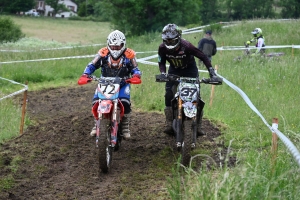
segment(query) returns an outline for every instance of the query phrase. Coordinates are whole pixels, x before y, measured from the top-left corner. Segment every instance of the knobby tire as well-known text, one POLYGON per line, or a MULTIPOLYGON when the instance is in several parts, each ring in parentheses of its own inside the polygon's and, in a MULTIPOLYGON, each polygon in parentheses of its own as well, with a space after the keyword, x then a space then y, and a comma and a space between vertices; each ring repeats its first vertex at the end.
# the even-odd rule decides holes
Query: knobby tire
POLYGON ((102 170, 103 173, 108 173, 111 167, 112 161, 112 148, 110 145, 110 120, 108 119, 102 119, 100 123, 100 127, 99 144, 99 165, 99 169, 102 170))
POLYGON ((193 136, 192 121, 192 120, 188 119, 190 120, 185 120, 183 126, 183 138, 184 136, 183 143, 184 143, 181 150, 181 154, 182 158, 181 160, 181 164, 185 166, 189 166, 190 161, 191 157, 191 152, 192 148, 191 148, 193 136))

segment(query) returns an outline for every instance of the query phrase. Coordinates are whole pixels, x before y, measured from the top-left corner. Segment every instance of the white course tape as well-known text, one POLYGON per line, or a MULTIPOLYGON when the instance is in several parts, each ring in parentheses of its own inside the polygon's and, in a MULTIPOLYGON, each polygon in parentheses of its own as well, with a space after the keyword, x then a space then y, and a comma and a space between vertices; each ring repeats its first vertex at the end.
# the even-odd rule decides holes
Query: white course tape
MULTIPOLYGON (((31 62, 47 61, 54 60, 62 60, 66 59, 83 58, 88 58, 93 57, 96 55, 94 54, 95 55, 91 55, 77 56, 64 57, 54 58, 39 59, 33 60, 26 60, 14 61, 10 61, 0 62, 0 64, 9 64, 14 63, 31 62)), ((151 52, 149 53, 158 52, 156 51, 151 51, 147 52, 135 52, 138 53, 147 53, 151 52)), ((157 55, 153 55, 153 56, 146 57, 146 59, 151 58, 149 59, 157 57, 157 55)))
POLYGON ((292 142, 283 134, 278 130, 269 125, 265 119, 252 103, 245 93, 239 88, 220 75, 218 74, 216 74, 220 77, 224 79, 222 80, 229 86, 233 89, 240 94, 240 96, 244 99, 247 104, 262 120, 265 124, 271 131, 271 132, 275 132, 276 134, 290 151, 295 159, 298 165, 300 166, 300 154, 298 150, 292 142))
MULTIPOLYGON (((38 50, 36 49, 30 51, 43 51, 56 50, 66 49, 81 48, 85 47, 100 46, 107 45, 105 44, 94 44, 92 45, 88 45, 72 46, 67 46, 63 47, 51 48, 39 49, 38 50)), ((0 50, 0 51, 5 52, 29 52, 29 51, 21 50, 0 50)))
POLYGON ((24 89, 17 91, 1 98, 0 97, 0 101, 7 98, 14 96, 23 92, 27 90, 28 90, 28 86, 20 83, 16 82, 15 81, 0 77, 0 79, 2 79, 10 82, 14 84, 18 84, 24 86, 24 89))

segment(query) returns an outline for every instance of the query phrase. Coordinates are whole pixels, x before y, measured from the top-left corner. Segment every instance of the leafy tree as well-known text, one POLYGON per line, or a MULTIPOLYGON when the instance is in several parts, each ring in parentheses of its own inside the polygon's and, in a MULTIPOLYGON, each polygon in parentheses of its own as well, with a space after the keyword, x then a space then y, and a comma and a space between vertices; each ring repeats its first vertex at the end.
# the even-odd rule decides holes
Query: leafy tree
POLYGON ((236 20, 248 19, 255 18, 270 18, 275 16, 275 14, 272 7, 274 0, 266 0, 258 2, 255 0, 246 0, 248 1, 240 0, 227 0, 226 3, 227 7, 227 11, 228 17, 233 19, 236 20))
POLYGON ((208 24, 212 22, 214 22, 220 19, 221 17, 221 12, 219 10, 219 5, 217 0, 203 0, 200 9, 200 14, 202 21, 203 24, 208 24))
POLYGON ((13 20, 7 17, 0 17, 0 43, 10 42, 14 42, 20 39, 25 36, 22 32, 19 26, 14 23, 13 20))
POLYGON ((300 1, 298 0, 282 0, 279 5, 281 5, 283 7, 281 13, 282 17, 285 18, 299 18, 300 16, 300 1))
POLYGON ((98 14, 101 12, 109 15, 111 23, 112 23, 115 29, 121 30, 127 34, 137 35, 144 34, 144 32, 157 31, 157 30, 161 31, 164 26, 169 23, 175 23, 182 26, 187 24, 194 23, 199 23, 201 19, 199 15, 199 5, 201 4, 201 0, 189 0, 188 2, 184 0, 141 0, 137 1, 131 0, 101 0, 102 9, 103 10, 99 11, 100 6, 94 7, 94 9, 97 8, 94 12, 98 14))
POLYGON ((15 1, 7 0, 1 0, 0 3, 0 12, 2 11, 7 13, 11 13, 13 14, 17 12, 23 11, 27 11, 33 8, 34 8, 35 4, 35 0, 13 0, 15 1))

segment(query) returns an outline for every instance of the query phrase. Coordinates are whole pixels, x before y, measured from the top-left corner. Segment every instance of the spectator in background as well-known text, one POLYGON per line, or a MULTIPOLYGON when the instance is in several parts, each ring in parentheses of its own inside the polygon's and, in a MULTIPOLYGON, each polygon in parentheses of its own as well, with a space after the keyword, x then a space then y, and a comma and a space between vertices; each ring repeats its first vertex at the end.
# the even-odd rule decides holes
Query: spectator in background
MULTIPOLYGON (((198 43, 198 49, 200 49, 208 58, 211 63, 212 60, 212 56, 214 56, 217 52, 217 46, 215 41, 212 37, 212 32, 211 30, 207 30, 205 31, 205 35, 198 43)), ((199 65, 203 64, 202 63, 201 59, 200 61, 199 59, 199 65)))

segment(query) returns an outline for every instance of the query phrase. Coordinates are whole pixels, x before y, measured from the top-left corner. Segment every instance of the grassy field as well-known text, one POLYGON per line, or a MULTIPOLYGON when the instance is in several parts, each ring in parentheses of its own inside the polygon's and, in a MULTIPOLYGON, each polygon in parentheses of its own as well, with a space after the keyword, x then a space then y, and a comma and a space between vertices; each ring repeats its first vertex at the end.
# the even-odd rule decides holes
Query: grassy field
MULTIPOLYGON (((204 117, 223 127, 223 134, 219 139, 225 143, 233 156, 238 156, 237 168, 229 169, 225 166, 212 172, 205 169, 199 174, 187 169, 186 181, 184 183, 184 191, 180 186, 180 179, 174 179, 171 184, 170 194, 174 200, 179 193, 183 194, 183 199, 196 199, 200 197, 206 199, 298 199, 300 186, 299 167, 283 143, 279 142, 277 163, 274 167, 271 163, 271 132, 258 115, 252 111, 239 94, 227 85, 216 86, 212 105, 209 106, 211 86, 202 85, 202 97, 206 103, 204 110, 204 117)), ((218 51, 217 55, 213 57, 213 66, 218 65, 218 73, 245 92, 255 106, 271 125, 273 118, 279 118, 279 129, 299 148, 300 113, 298 108, 300 92, 297 86, 300 82, 298 65, 299 61, 300 49, 283 48, 281 49, 268 49, 267 52, 284 52, 285 56, 273 58, 242 58, 241 62, 234 59, 244 53, 240 50, 230 50, 218 51)), ((105 44, 107 35, 111 31, 107 23, 28 18, 12 18, 22 27, 22 31, 29 37, 16 44, 8 44, 0 45, 0 49, 33 50, 24 52, 1 52, 0 57, 1 62, 16 61, 89 55, 94 55, 101 46, 93 47, 75 47, 70 49, 39 51, 39 48, 71 46, 82 44, 105 44)), ((5 64, 0 64, 0 76, 9 79, 22 83, 28 82, 29 90, 40 90, 45 88, 72 85, 76 85, 78 78, 92 57, 58 60, 53 60, 34 62, 24 62, 5 64)), ((263 30, 267 45, 300 45, 300 39, 299 20, 281 21, 239 21, 238 25, 223 29, 212 34, 218 46, 242 46, 245 41, 251 39, 251 31, 258 26, 263 30)), ((164 105, 163 95, 164 85, 155 82, 154 75, 159 73, 158 67, 154 65, 138 64, 143 73, 143 84, 133 88, 133 99, 135 106, 144 111, 155 111, 162 112, 164 105)), ((18 135, 21 109, 13 103, 12 99, 6 99, 0 102, 0 141, 18 135)), ((135 38, 127 38, 127 46, 135 50, 138 58, 154 55, 161 41, 160 33, 153 33, 135 38)), ((22 88, 6 81, 0 80, 0 98, 22 88)), ((182 36, 196 45, 203 36, 202 33, 186 34, 182 36)), ((201 77, 208 77, 208 73, 201 73, 201 77)), ((31 122, 27 118, 26 125, 31 122)), ((174 171, 175 177, 180 175, 174 171)))

